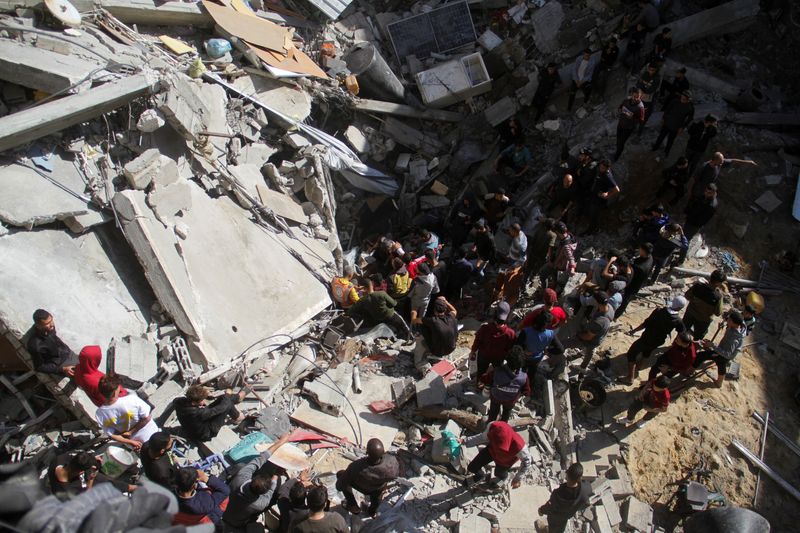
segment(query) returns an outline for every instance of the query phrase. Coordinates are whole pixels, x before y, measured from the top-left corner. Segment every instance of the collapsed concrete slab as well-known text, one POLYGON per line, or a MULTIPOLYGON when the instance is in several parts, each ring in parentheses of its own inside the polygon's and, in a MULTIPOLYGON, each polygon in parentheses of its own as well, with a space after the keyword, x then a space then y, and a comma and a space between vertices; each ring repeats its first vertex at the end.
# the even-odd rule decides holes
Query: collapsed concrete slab
MULTIPOLYGON (((193 358, 205 363, 219 364, 238 354, 248 346, 265 337, 294 330, 330 304, 327 288, 299 261, 292 256, 287 245, 252 222, 248 214, 227 197, 211 199, 193 181, 188 187, 192 208, 179 219, 189 230, 184 240, 176 236, 173 229, 159 222, 140 191, 123 191, 114 196, 113 202, 121 219, 126 237, 133 248, 157 297, 181 330, 188 336, 193 358)), ((298 241, 295 250, 302 257, 308 254, 308 249, 298 241)))
POLYGON ((92 72, 97 70, 98 62, 85 61, 73 55, 64 54, 13 41, 4 40, 0 49, 0 78, 32 89, 36 89, 50 94, 66 90, 72 86, 91 78, 92 72))
POLYGON ((298 121, 303 121, 311 114, 311 97, 304 91, 296 89, 276 80, 254 75, 239 77, 233 82, 233 86, 263 102, 267 103, 276 110, 298 121))

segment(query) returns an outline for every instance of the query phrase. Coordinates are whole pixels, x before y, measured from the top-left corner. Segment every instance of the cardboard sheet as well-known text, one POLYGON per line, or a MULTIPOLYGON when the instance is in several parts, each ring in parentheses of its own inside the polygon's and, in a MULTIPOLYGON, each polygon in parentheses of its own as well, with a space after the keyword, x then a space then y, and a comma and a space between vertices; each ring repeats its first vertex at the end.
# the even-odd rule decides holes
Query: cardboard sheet
POLYGON ((323 78, 327 77, 326 73, 309 57, 304 53, 292 45, 286 56, 271 50, 260 47, 250 42, 247 43, 260 59, 261 59, 270 66, 276 68, 304 75, 308 75, 323 78))
POLYGON ((264 19, 240 12, 233 8, 223 6, 209 0, 203 0, 203 5, 217 24, 230 34, 234 35, 251 44, 282 53, 286 53, 286 39, 289 32, 284 28, 264 19))
POLYGON ((166 35, 162 35, 158 37, 164 45, 177 55, 181 55, 187 53, 195 53, 196 51, 193 47, 189 46, 181 41, 166 35))

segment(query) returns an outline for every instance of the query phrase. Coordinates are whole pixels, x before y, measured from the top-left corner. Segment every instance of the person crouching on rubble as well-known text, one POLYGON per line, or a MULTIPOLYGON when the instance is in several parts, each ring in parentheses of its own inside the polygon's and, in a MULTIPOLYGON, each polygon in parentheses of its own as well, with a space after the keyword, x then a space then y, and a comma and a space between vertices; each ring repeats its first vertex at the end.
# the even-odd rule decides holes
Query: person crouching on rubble
POLYGON ((197 442, 206 442, 214 438, 228 419, 236 423, 240 422, 244 419, 235 406, 245 398, 244 390, 235 395, 229 390, 224 394, 215 399, 210 405, 204 404, 209 395, 208 388, 198 384, 189 387, 186 392, 184 397, 175 399, 174 403, 177 417, 183 430, 188 438, 197 442))
POLYGON ((490 386, 490 407, 488 413, 488 422, 494 422, 502 410, 501 420, 505 422, 509 420, 512 409, 520 397, 529 397, 531 393, 531 386, 529 377, 523 368, 524 364, 524 352, 522 346, 513 346, 509 353, 505 364, 491 367, 482 377, 479 387, 490 386))
POLYGON ((466 480, 468 485, 481 482, 484 478, 483 468, 493 462, 496 464, 494 472, 497 479, 490 479, 486 487, 492 489, 499 487, 500 483, 506 480, 510 470, 518 461, 522 463, 511 483, 511 488, 517 488, 521 486, 521 480, 531 465, 531 457, 524 441, 507 422, 496 421, 490 423, 485 432, 477 435, 460 439, 461 445, 470 446, 486 442, 487 444, 468 465, 468 471, 474 475, 466 480))
MULTIPOLYGON (((361 510, 355 498, 354 489, 369 496, 370 501, 367 514, 374 517, 382 500, 387 484, 396 479, 400 474, 400 467, 396 458, 392 455, 385 453, 383 444, 378 438, 372 438, 367 443, 367 456, 354 461, 345 469, 337 472, 336 489, 342 492, 345 497, 346 509, 353 514, 360 514, 361 510)), ((314 513, 311 501, 309 501, 309 506, 314 513)))
POLYGON ((347 309, 357 302, 359 298, 358 287, 354 284, 353 279, 355 272, 353 265, 345 265, 343 268, 343 275, 339 277, 335 277, 331 282, 331 291, 334 301, 343 309, 347 309))
POLYGON ((634 400, 630 405, 625 415, 616 419, 616 422, 629 427, 634 424, 634 420, 637 414, 643 409, 648 413, 642 419, 642 423, 653 418, 659 414, 667 411, 670 401, 670 394, 669 387, 671 380, 667 377, 662 375, 655 379, 650 380, 638 391, 634 400))
POLYGON ((179 512, 186 515, 187 521, 208 519, 215 524, 219 524, 228 504, 230 489, 223 480, 215 476, 210 476, 204 471, 186 467, 178 471, 176 494, 177 492, 179 512), (198 482, 202 482, 205 487, 198 486, 198 482))
POLYGON ((120 397, 121 385, 120 378, 115 375, 106 375, 99 380, 99 391, 106 399, 105 403, 96 410, 96 417, 97 421, 110 438, 120 443, 129 445, 138 450, 149 440, 152 435, 159 431, 157 424, 151 419, 151 407, 135 394, 120 397))

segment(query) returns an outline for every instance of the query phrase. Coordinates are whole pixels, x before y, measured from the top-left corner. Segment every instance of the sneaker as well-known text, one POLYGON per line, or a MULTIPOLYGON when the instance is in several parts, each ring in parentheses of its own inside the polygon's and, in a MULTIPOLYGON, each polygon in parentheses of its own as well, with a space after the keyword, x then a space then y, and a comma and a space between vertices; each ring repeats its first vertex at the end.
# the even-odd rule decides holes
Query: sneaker
POLYGON ((619 417, 614 419, 615 422, 621 425, 625 425, 626 426, 631 424, 631 421, 625 416, 621 416, 619 417))

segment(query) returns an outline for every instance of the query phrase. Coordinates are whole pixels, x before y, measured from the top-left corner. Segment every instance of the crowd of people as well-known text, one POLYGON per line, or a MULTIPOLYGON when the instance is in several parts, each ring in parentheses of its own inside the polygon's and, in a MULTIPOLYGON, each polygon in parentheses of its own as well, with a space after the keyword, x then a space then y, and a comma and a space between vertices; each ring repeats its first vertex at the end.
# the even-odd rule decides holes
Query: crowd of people
MULTIPOLYGON (((718 119, 711 114, 697 120, 685 68, 667 77, 662 69, 672 44, 671 29, 665 28, 654 38, 652 50, 644 50, 645 37, 659 25, 659 12, 650 2, 639 0, 641 12, 626 19, 628 44, 622 58, 614 37, 597 52, 587 48, 569 69, 569 79, 562 79, 554 62, 543 67, 532 105, 535 121, 543 115, 557 86, 567 87, 569 112, 580 92, 584 102, 603 97, 611 72, 619 60, 637 79, 617 108, 616 153, 603 157, 589 146, 579 148, 574 158, 565 149, 536 221, 519 220, 513 196, 529 183, 534 162, 520 119, 514 117, 498 129, 502 147, 494 163, 493 188, 481 193, 467 192, 459 198, 449 220, 434 229, 416 228, 366 238, 358 264, 347 264, 329 285, 336 306, 366 328, 385 323, 408 346, 418 378, 427 375, 433 364, 453 353, 459 342, 459 310, 467 292, 490 301, 470 348, 470 384, 490 398, 484 432, 457 439, 462 446, 484 445, 468 466, 468 486, 500 487, 517 468, 509 487, 518 488, 532 463, 526 444, 509 423, 518 403, 536 396, 536 376, 557 377, 570 363, 566 348, 578 348, 576 359, 584 369, 593 363, 610 330, 646 286, 657 281, 664 271, 686 260, 690 244, 719 211, 722 168, 736 164, 755 165, 754 161, 728 158, 718 151, 705 158, 718 129, 718 119), (684 131, 687 135, 685 153, 663 172, 624 243, 591 259, 583 280, 576 284, 582 239, 606 227, 621 189, 613 170, 634 134, 639 138, 659 102, 663 113, 652 149, 670 155, 684 131), (522 295, 534 293, 535 307, 527 313, 515 312, 522 295), (484 472, 493 463, 493 476, 484 472)), ((329 491, 303 472, 293 477, 270 459, 289 438, 282 435, 257 456, 224 479, 194 467, 178 467, 173 459, 176 437, 203 444, 214 438, 225 424, 241 424, 249 415, 237 409, 246 392, 219 392, 194 384, 173 402, 181 431, 174 435, 158 427, 149 404, 124 387, 119 376, 101 373, 102 348, 86 346, 77 354, 58 337, 52 314, 39 308, 27 345, 37 372, 69 377, 96 404, 96 421, 111 440, 138 453, 143 476, 174 494, 180 508, 173 521, 180 524, 213 523, 226 531, 258 532, 260 515, 269 509, 278 509, 279 531, 342 532, 349 530, 341 514, 330 511, 329 491)), ((715 386, 723 386, 728 369, 755 323, 758 306, 727 307, 726 274, 716 269, 707 281, 699 281, 652 312, 628 334, 643 333, 622 353, 627 369, 618 382, 635 386, 646 363, 650 363, 648 374, 631 393, 629 408, 616 421, 630 427, 642 410, 646 421, 668 410, 672 391, 691 384, 707 367, 716 366, 715 386), (723 337, 706 339, 713 320, 722 320, 723 337)), ((400 464, 379 439, 369 439, 364 456, 337 473, 335 489, 343 494, 346 512, 376 516, 388 485, 401 475, 400 464), (359 506, 354 490, 370 500, 365 509, 359 506)), ((52 493, 67 498, 106 481, 129 493, 138 486, 103 474, 99 457, 81 452, 57 455, 46 474, 52 493)), ((577 462, 565 471, 565 480, 538 511, 549 520, 550 532, 564 531, 568 519, 588 503, 590 489, 577 462)))

